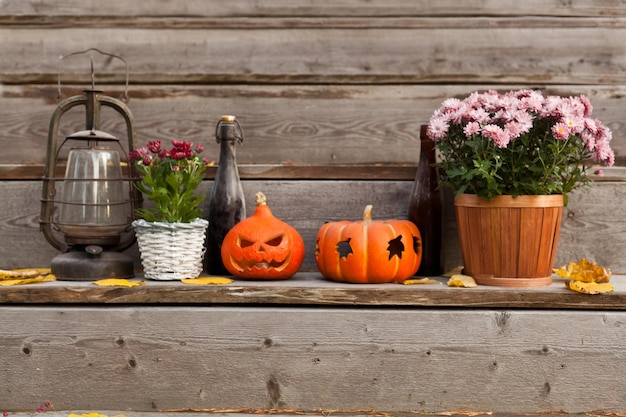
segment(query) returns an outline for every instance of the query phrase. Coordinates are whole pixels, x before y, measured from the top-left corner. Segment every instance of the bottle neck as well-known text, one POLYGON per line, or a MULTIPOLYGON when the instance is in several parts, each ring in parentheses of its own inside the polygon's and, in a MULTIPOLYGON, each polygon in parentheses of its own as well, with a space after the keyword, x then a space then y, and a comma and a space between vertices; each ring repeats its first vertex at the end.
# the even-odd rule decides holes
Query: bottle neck
POLYGON ((234 159, 236 155, 236 146, 234 138, 233 140, 222 140, 220 144, 220 163, 222 163, 222 159, 234 159))

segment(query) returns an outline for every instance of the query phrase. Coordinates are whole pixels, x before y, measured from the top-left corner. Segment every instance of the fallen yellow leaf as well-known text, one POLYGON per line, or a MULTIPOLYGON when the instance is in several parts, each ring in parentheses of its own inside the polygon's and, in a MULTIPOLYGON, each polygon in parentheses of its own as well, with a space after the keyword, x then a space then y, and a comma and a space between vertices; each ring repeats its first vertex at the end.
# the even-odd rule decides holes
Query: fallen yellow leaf
POLYGON ((186 284, 197 285, 222 285, 232 283, 233 279, 222 277, 200 277, 196 278, 181 279, 182 283, 186 284))
POLYGON ((95 285, 104 286, 111 286, 130 287, 134 287, 143 285, 147 282, 143 281, 130 281, 127 279, 121 279, 111 278, 109 279, 105 279, 97 280, 93 282, 95 285))
POLYGON ((440 283, 439 281, 426 277, 419 279, 408 279, 404 281, 400 282, 405 285, 423 284, 436 283, 440 283))
POLYGON ((32 278, 10 279, 6 279, 0 280, 0 286, 6 286, 21 285, 37 283, 56 281, 56 276, 52 274, 47 275, 39 276, 32 278))
POLYGON ((27 278, 33 278, 47 275, 51 273, 50 268, 19 268, 21 269, 4 270, 0 270, 0 280, 11 280, 27 278))
POLYGON ((566 283, 566 287, 576 292, 593 295, 600 294, 608 293, 614 291, 612 284, 608 283, 586 282, 572 280, 567 282, 566 283))
POLYGON ((50 274, 51 272, 51 268, 47 267, 49 268, 22 268, 12 269, 12 271, 20 272, 27 271, 37 271, 38 273, 42 275, 45 274, 50 274))
POLYGON ((92 413, 76 414, 72 413, 67 416, 69 417, 107 417, 107 416, 102 414, 96 413, 92 413))
POLYGON ((447 283, 448 287, 461 287, 470 288, 477 287, 477 284, 473 277, 466 275, 460 274, 456 274, 451 276, 447 283))
POLYGON ((583 258, 578 262, 570 262, 567 267, 564 266, 554 270, 554 273, 567 279, 585 282, 609 282, 611 275, 611 271, 606 268, 597 265, 595 262, 583 258))

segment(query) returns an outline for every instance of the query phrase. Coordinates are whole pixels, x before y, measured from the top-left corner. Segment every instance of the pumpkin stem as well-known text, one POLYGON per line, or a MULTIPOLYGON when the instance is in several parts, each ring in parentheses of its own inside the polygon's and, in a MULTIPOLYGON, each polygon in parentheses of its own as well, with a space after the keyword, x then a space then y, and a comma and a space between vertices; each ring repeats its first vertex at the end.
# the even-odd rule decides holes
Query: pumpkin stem
POLYGON ((373 205, 367 205, 364 210, 363 215, 363 221, 366 222, 371 222, 372 220, 372 215, 373 205))
POLYGON ((257 206, 257 207, 262 206, 266 206, 267 204, 267 200, 265 195, 261 192, 257 192, 255 195, 255 202, 257 206))

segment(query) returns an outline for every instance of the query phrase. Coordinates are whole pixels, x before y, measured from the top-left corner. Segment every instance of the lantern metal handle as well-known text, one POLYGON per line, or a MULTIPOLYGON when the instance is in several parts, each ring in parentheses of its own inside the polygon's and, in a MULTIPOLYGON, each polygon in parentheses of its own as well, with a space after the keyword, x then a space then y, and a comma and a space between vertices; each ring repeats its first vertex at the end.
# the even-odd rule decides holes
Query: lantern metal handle
MULTIPOLYGON (((62 251, 67 251, 67 245, 55 236, 52 226, 52 219, 54 211, 54 200, 56 192, 55 184, 57 180, 56 175, 57 168, 56 163, 58 154, 64 143, 58 146, 58 137, 60 120, 65 113, 77 106, 84 106, 87 113, 87 129, 94 130, 99 128, 99 112, 100 106, 110 107, 125 119, 128 138, 128 153, 136 149, 136 135, 134 119, 126 104, 128 97, 129 71, 127 61, 116 55, 103 52, 95 48, 91 48, 84 51, 71 53, 61 57, 59 63, 58 93, 61 97, 61 61, 68 57, 94 51, 123 61, 126 67, 126 88, 124 93, 125 101, 102 95, 100 91, 95 91, 95 79, 92 58, 91 63, 92 89, 84 91, 83 95, 66 98, 60 101, 51 118, 48 133, 48 152, 43 179, 42 212, 40 221, 42 230, 45 237, 52 246, 62 251)), ((142 195, 132 184, 130 190, 131 212, 136 207, 140 207, 142 203, 142 195)), ((117 250, 124 250, 131 246, 135 240, 133 234, 129 233, 117 246, 117 250)), ((129 163, 129 181, 136 181, 137 175, 135 167, 129 163)))
MULTIPOLYGON (((61 77, 62 61, 67 58, 78 55, 85 54, 91 52, 95 52, 112 58, 121 60, 124 64, 126 77, 125 84, 125 88, 122 100, 128 103, 129 99, 128 91, 129 85, 129 67, 127 61, 120 56, 110 53, 101 51, 97 48, 89 48, 87 50, 69 53, 60 57, 58 62, 57 85, 57 99, 62 99, 61 82, 61 77)), ((90 55, 91 69, 91 80, 92 90, 95 90, 95 74, 93 66, 93 56, 90 55)))

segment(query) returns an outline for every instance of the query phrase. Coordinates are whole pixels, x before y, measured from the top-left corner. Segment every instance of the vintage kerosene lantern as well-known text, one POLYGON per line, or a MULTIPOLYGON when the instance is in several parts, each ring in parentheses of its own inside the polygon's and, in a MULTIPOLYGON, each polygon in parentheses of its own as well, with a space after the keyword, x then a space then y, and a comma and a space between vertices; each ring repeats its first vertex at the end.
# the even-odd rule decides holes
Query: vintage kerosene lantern
MULTIPOLYGON (((130 247, 135 240, 131 227, 135 209, 141 202, 141 195, 132 184, 136 177, 134 168, 129 163, 124 173, 122 167, 127 155, 136 148, 134 119, 125 102, 105 95, 95 88, 93 61, 91 57, 92 88, 84 90, 84 94, 66 98, 59 103, 51 118, 48 135, 47 156, 44 170, 41 215, 40 222, 42 232, 50 244, 62 252, 51 261, 52 272, 60 280, 90 281, 105 278, 131 278, 134 274, 134 260, 122 251, 130 247), (100 130, 100 110, 104 106, 112 109, 125 119, 128 143, 126 151, 117 137, 100 130), (62 118, 69 110, 79 106, 85 107, 86 129, 69 135, 59 145, 57 139, 62 118), (65 175, 61 178, 56 171, 61 171, 59 160, 63 154, 62 149, 67 152, 65 175)), ((122 60, 126 65, 126 92, 128 88, 128 67, 123 58, 91 49, 61 57, 94 51, 122 60)), ((59 70, 59 96, 61 91, 59 70)))

